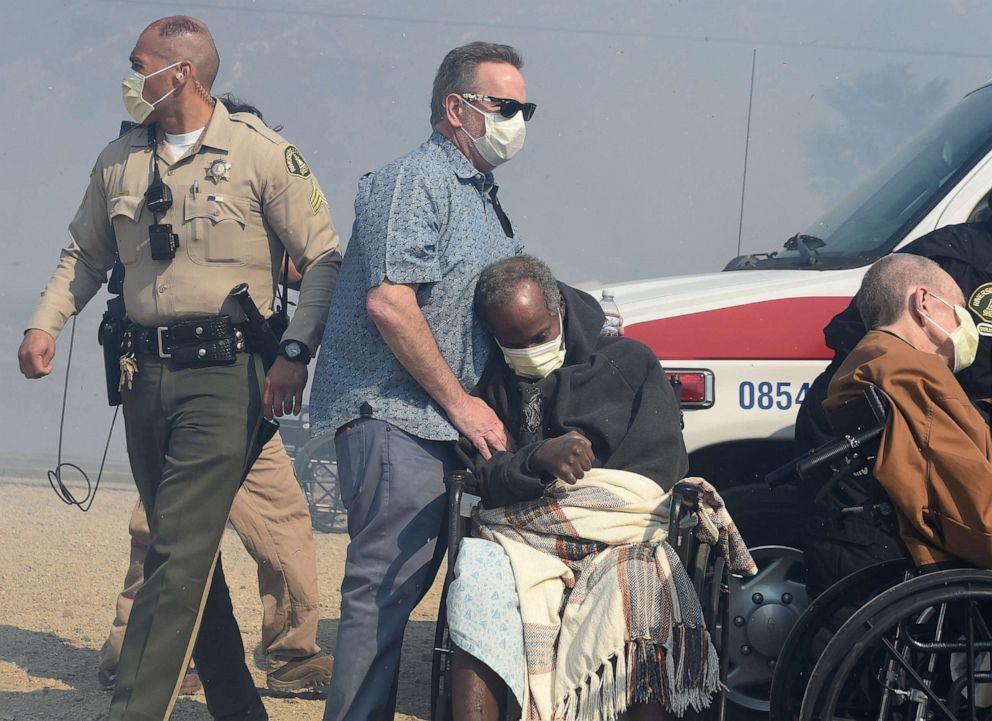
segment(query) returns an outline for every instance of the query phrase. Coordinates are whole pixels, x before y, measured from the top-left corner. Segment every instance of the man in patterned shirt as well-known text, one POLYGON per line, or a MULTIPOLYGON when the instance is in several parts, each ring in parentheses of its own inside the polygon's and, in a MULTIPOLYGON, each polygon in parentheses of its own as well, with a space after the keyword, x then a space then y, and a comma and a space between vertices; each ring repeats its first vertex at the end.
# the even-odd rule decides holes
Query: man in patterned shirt
POLYGON ((491 342, 472 308, 473 288, 482 269, 498 259, 522 252, 522 246, 497 199, 492 169, 513 156, 523 145, 525 125, 536 109, 527 99, 520 55, 510 46, 476 42, 449 51, 435 77, 431 105, 432 135, 421 147, 361 179, 355 205, 355 223, 334 298, 310 401, 314 434, 335 433, 340 490, 348 512, 349 544, 341 593, 341 614, 335 649, 335 664, 324 721, 389 721, 394 715, 401 645, 409 614, 430 587, 445 551, 441 529, 445 508, 443 473, 455 467, 454 443, 462 432, 484 457, 507 448, 507 435, 501 422, 484 402, 468 394, 485 366, 491 342))

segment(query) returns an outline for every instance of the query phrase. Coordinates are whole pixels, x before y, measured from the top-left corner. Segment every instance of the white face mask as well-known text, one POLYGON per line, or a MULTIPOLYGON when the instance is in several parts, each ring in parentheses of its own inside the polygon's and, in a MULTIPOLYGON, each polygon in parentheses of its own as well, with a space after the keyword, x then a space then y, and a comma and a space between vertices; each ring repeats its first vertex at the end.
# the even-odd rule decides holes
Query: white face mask
POLYGON ((509 349, 497 343, 502 351, 504 359, 508 366, 513 369, 518 376, 534 380, 544 378, 557 369, 562 367, 565 357, 564 334, 560 311, 558 316, 560 331, 558 337, 542 344, 528 348, 518 349, 509 349))
POLYGON ((524 144, 526 129, 523 112, 516 112, 512 118, 506 118, 498 112, 486 112, 475 107, 469 102, 463 103, 485 118, 485 134, 479 138, 474 138, 462 127, 462 131, 471 141, 475 149, 483 160, 494 168, 509 160, 520 151, 524 144))
POLYGON ((924 316, 928 320, 945 334, 952 342, 954 349, 954 359, 953 372, 957 373, 971 366, 976 357, 979 341, 979 336, 977 328, 968 310, 958 305, 953 305, 931 292, 932 296, 947 306, 953 309, 958 320, 959 325, 953 332, 949 332, 931 318, 924 316))
POLYGON ((147 75, 143 75, 130 68, 125 74, 122 80, 122 92, 124 105, 128 113, 137 123, 142 124, 158 104, 175 92, 175 87, 153 103, 150 103, 143 98, 143 92, 146 79, 181 64, 181 60, 147 75))

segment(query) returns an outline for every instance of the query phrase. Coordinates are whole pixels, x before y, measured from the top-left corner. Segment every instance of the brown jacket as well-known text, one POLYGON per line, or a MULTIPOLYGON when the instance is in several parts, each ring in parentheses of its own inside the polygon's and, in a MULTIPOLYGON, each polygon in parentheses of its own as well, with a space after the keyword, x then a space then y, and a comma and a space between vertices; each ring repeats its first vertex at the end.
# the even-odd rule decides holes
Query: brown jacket
POLYGON ((878 330, 869 332, 852 351, 831 380, 824 406, 828 410, 859 395, 869 383, 878 386, 891 400, 890 415, 875 465, 874 474, 895 505, 903 540, 918 566, 959 558, 982 568, 992 568, 992 439, 988 425, 974 407, 941 357, 920 351, 894 335, 878 330))

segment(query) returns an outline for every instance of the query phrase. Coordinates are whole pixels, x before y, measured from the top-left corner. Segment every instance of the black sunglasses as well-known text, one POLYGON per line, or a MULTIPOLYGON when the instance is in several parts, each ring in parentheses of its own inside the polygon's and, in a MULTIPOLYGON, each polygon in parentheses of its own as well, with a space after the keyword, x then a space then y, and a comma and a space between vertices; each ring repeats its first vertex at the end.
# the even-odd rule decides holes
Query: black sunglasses
POLYGON ((499 104, 499 112, 503 117, 512 118, 518 112, 522 112, 524 121, 529 121, 533 116, 536 110, 536 103, 521 103, 514 99, 501 98, 478 94, 470 93, 461 93, 460 95, 463 99, 471 101, 482 101, 499 104))

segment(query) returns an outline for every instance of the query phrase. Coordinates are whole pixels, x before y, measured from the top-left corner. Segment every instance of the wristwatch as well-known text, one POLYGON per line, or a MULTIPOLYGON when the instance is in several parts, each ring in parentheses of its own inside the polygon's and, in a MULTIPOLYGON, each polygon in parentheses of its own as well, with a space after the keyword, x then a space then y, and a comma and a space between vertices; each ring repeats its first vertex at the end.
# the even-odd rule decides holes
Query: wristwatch
POLYGON ((294 340, 286 340, 279 345, 278 354, 291 361, 307 364, 311 359, 311 353, 308 347, 301 342, 294 340))

